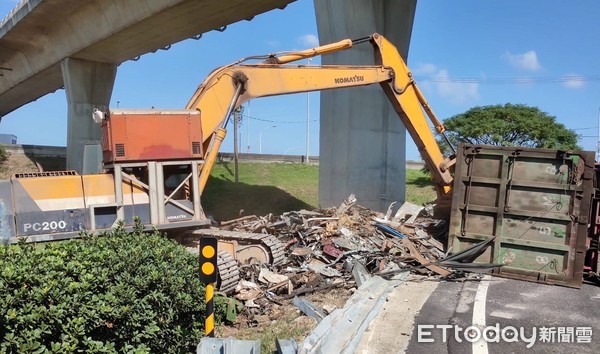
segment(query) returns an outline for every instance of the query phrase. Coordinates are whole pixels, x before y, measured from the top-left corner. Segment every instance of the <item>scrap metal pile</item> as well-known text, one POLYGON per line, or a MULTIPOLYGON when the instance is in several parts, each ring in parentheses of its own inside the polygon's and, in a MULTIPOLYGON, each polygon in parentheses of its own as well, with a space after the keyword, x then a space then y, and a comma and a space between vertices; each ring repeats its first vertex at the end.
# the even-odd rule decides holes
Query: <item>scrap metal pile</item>
POLYGON ((408 271, 423 275, 447 277, 456 273, 439 262, 445 256, 443 243, 447 236, 448 228, 446 220, 431 219, 429 209, 406 203, 392 216, 392 205, 385 215, 360 206, 352 195, 337 208, 314 211, 303 210, 288 212, 281 215, 249 216, 221 223, 220 230, 273 235, 284 245, 284 260, 275 266, 253 261, 239 266, 240 280, 231 294, 243 303, 247 309, 264 313, 270 306, 301 295, 336 288, 356 289, 371 275, 378 275, 383 278, 390 278, 396 274, 408 271))

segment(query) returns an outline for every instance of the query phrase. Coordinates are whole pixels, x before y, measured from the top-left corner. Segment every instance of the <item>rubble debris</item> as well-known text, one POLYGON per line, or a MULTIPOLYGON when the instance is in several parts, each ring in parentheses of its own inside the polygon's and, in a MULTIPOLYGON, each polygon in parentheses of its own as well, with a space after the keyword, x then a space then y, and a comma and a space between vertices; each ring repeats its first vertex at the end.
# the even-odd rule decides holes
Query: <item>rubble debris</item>
POLYGON ((255 299, 259 297, 262 293, 260 286, 250 281, 241 280, 236 287, 235 292, 236 293, 235 298, 241 301, 246 301, 255 299))
POLYGON ((361 262, 355 262, 352 269, 352 274, 358 287, 359 287, 364 283, 370 279, 371 277, 370 273, 369 273, 361 262))
POLYGON ((337 209, 334 214, 339 217, 340 216, 345 214, 348 210, 349 209, 357 203, 357 199, 355 195, 351 194, 337 209))
POLYGON ((284 306, 296 306, 309 316, 317 316, 319 322, 325 315, 339 311, 330 305, 325 312, 320 304, 312 304, 302 297, 333 291, 343 292, 346 296, 363 293, 364 284, 372 284, 375 278, 394 283, 412 273, 431 278, 459 277, 463 271, 483 271, 491 269, 479 265, 475 268, 470 263, 487 245, 475 247, 461 255, 446 256, 448 225, 446 220, 432 218, 426 208, 406 203, 392 216, 392 207, 384 214, 360 206, 355 196, 351 195, 339 207, 312 211, 304 210, 287 212, 280 215, 252 216, 243 217, 221 223, 220 228, 223 232, 254 233, 259 237, 267 236, 277 240, 282 245, 276 252, 283 252, 277 262, 266 264, 256 261, 245 264, 238 264, 240 281, 231 296, 245 304, 245 318, 249 325, 255 325, 284 306))
MULTIPOLYGON (((369 325, 381 310, 388 296, 395 287, 402 283, 403 279, 399 280, 387 281, 375 275, 366 282, 352 295, 343 308, 335 310, 320 322, 314 330, 304 340, 299 346, 298 353, 304 354, 315 353, 354 353, 359 342, 369 325)), ((409 273, 404 273, 406 277, 409 273)))
POLYGON ((433 264, 429 260, 425 259, 422 255, 416 248, 414 244, 407 238, 403 238, 402 242, 409 250, 410 254, 414 257, 423 265, 428 269, 437 273, 442 276, 448 276, 450 273, 450 271, 433 264))
POLYGON ((337 269, 330 267, 322 262, 316 259, 314 259, 310 261, 308 265, 308 269, 325 276, 328 277, 341 277, 342 275, 337 269))
POLYGON ((407 202, 405 202, 398 210, 394 216, 392 220, 396 222, 407 223, 414 223, 416 219, 421 212, 425 207, 417 205, 407 202))
POLYGON ((383 224, 378 223, 374 225, 385 233, 402 239, 407 238, 407 236, 406 235, 383 224))
POLYGON ((261 268, 259 275, 258 280, 266 284, 278 284, 284 282, 285 284, 289 278, 285 275, 278 274, 269 270, 265 268, 261 268))
POLYGON ((327 315, 320 309, 308 300, 299 298, 296 295, 293 299, 293 304, 301 310, 305 314, 310 317, 315 318, 319 323, 323 318, 327 315))
POLYGON ((276 339, 276 344, 277 354, 296 354, 298 346, 294 339, 278 339, 280 338, 276 339))

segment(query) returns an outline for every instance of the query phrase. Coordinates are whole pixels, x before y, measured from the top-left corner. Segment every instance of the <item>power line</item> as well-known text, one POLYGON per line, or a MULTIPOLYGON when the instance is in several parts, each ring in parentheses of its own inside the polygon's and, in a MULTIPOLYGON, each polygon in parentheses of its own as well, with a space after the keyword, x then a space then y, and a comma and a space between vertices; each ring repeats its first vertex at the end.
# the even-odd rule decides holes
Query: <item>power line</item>
MULTIPOLYGON (((254 120, 271 123, 284 124, 306 124, 306 120, 302 121, 286 121, 270 120, 256 117, 245 115, 243 115, 244 118, 248 118, 254 120)), ((310 120, 310 122, 315 122, 318 120, 310 120)))
POLYGON ((517 84, 540 83, 580 83, 596 81, 600 81, 600 75, 567 75, 559 77, 512 77, 470 78, 467 77, 463 78, 456 78, 433 76, 420 76, 416 75, 415 77, 419 81, 428 81, 438 83, 467 83, 490 84, 517 84))
POLYGON ((587 130, 592 129, 596 129, 599 127, 588 127, 584 128, 573 128, 569 130, 587 130))

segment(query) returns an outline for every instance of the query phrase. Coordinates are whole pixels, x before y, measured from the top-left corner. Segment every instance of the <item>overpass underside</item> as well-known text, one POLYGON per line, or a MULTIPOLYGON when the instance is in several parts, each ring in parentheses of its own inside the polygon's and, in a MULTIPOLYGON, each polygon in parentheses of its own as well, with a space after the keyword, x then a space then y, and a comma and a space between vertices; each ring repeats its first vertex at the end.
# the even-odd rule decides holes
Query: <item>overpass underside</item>
POLYGON ((69 106, 67 144, 68 155, 67 168, 82 170, 82 144, 99 140, 100 132, 90 119, 93 108, 105 109, 109 104, 118 64, 149 52, 155 51, 185 39, 193 37, 197 38, 205 33, 242 20, 249 20, 256 15, 278 8, 283 8, 293 0, 88 0, 31 0, 21 2, 0 24, 0 67, 6 68, 0 78, 0 117, 46 94, 65 87, 69 106))

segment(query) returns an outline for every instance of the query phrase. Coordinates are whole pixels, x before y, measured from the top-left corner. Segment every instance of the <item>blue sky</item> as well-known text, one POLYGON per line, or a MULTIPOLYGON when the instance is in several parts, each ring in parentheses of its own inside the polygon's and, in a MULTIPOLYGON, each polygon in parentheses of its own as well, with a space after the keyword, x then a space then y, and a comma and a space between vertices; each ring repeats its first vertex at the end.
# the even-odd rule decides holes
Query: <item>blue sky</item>
MULTIPOLYGON (((465 111, 474 106, 509 103, 521 103, 538 107, 581 135, 580 146, 587 150, 596 150, 600 109, 600 47, 598 37, 600 30, 600 2, 591 0, 583 1, 478 1, 474 0, 448 1, 420 0, 417 5, 408 62, 433 110, 442 119, 465 111)), ((246 56, 284 50, 303 49, 319 44, 312 0, 299 0, 283 10, 277 10, 231 25, 223 32, 214 31, 206 34, 199 40, 188 40, 175 44, 167 51, 162 50, 142 56, 138 62, 128 61, 119 66, 110 107, 129 108, 182 108, 205 77, 213 69, 246 56)), ((262 130, 262 153, 304 154, 306 146, 307 93, 253 100, 245 111, 247 116, 241 127, 242 151, 259 152, 259 138, 262 130)), ((63 90, 59 90, 21 108, 3 118, 0 124, 0 133, 17 134, 19 143, 64 146, 66 141, 66 98, 63 90)), ((319 93, 310 93, 310 154, 318 155, 318 140, 319 93)), ((0 0, 0 18, 16 5, 16 0, 0 0)), ((419 156, 414 144, 407 138, 407 159, 418 160, 419 156)), ((221 151, 232 151, 232 128, 221 151)))

